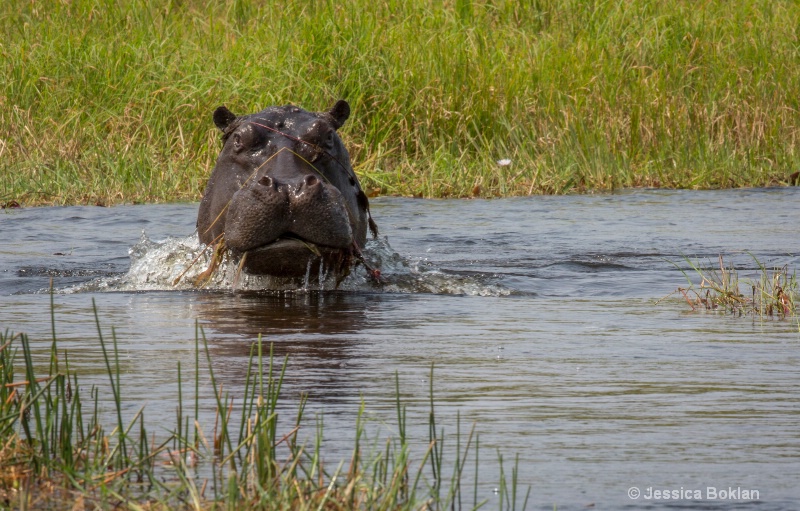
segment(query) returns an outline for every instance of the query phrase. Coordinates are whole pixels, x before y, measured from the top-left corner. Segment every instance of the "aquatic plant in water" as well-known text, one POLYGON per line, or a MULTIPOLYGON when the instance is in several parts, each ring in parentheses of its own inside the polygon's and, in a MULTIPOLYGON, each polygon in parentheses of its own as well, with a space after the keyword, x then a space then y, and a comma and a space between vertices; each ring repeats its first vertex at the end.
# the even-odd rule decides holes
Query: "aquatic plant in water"
POLYGON ((719 256, 717 266, 702 265, 685 257, 686 262, 699 278, 700 282, 696 286, 685 270, 681 269, 689 284, 687 288, 680 287, 668 296, 680 294, 693 310, 723 310, 740 316, 750 314, 761 317, 796 317, 798 296, 798 285, 795 273, 790 273, 788 266, 769 269, 750 254, 758 267, 757 278, 740 278, 739 271, 732 266, 726 266, 722 255, 719 256))
MULTIPOLYGON (((78 374, 70 369, 68 353, 59 353, 52 311, 53 340, 44 364, 26 335, 0 331, 0 506, 20 509, 41 508, 55 509, 79 507, 137 509, 243 509, 356 509, 476 509, 486 503, 478 501, 478 437, 473 426, 463 445, 459 417, 455 442, 455 460, 444 460, 444 431, 437 428, 433 394, 433 366, 431 376, 428 447, 419 460, 413 460, 406 424, 406 407, 400 402, 399 376, 395 376, 398 437, 389 437, 376 455, 365 456, 364 402, 357 413, 353 454, 330 471, 321 456, 322 425, 318 425, 316 438, 310 446, 298 439, 307 396, 301 396, 294 426, 282 435, 278 433, 278 407, 287 359, 279 369, 271 352, 266 356, 261 337, 253 344, 242 397, 234 400, 216 381, 203 328, 196 327, 195 352, 194 407, 184 407, 181 368, 178 362, 177 423, 160 442, 145 427, 143 407, 127 423, 123 420, 119 362, 116 333, 112 327, 110 344, 104 337, 95 306, 95 320, 113 398, 114 426, 110 431, 101 423, 99 389, 93 385, 88 396, 79 384, 78 374), (216 405, 214 428, 202 427, 199 420, 200 365, 204 353, 216 405), (474 486, 470 496, 462 485, 468 459, 474 459, 474 486)), ((500 456, 499 508, 517 509, 517 458, 508 484, 500 456)), ((529 488, 520 509, 526 508, 529 488)))

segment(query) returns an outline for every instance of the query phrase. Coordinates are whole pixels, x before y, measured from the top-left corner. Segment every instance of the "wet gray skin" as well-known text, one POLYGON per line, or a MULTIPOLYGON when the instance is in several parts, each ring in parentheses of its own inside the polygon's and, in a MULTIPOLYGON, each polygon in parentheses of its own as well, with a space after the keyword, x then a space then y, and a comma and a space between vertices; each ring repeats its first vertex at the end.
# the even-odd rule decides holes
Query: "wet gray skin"
POLYGON ((208 183, 199 208, 197 225, 200 241, 209 245, 222 242, 239 258, 244 258, 243 270, 250 274, 295 277, 318 271, 321 263, 328 269, 345 275, 365 244, 368 228, 376 235, 377 230, 369 215, 368 201, 351 166, 349 155, 337 132, 350 115, 350 107, 346 101, 339 99, 328 112, 309 112, 295 106, 270 107, 256 114, 237 116, 222 105, 214 113, 214 122, 221 131, 224 145, 208 183))

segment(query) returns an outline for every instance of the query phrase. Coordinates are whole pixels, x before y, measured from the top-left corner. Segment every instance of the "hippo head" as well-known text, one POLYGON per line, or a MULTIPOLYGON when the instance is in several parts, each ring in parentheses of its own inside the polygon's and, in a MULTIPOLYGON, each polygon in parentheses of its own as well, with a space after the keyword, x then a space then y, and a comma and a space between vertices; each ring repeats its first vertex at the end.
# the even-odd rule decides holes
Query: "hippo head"
POLYGON ((237 116, 222 105, 214 113, 214 122, 222 132, 223 146, 204 193, 199 210, 197 224, 200 241, 208 245, 222 243, 231 250, 246 272, 251 274, 296 277, 318 270, 321 263, 327 269, 345 273, 364 245, 368 228, 376 237, 377 229, 369 214, 368 201, 351 166, 349 155, 337 132, 349 116, 350 108, 346 101, 340 100, 328 112, 310 112, 295 106, 270 107, 256 114, 237 116))

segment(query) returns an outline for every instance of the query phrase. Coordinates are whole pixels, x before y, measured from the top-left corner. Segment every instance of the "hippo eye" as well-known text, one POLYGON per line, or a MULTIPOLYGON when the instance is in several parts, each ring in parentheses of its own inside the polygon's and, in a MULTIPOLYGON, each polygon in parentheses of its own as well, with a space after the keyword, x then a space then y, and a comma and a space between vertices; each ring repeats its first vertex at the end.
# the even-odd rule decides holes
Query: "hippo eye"
POLYGON ((260 132, 253 129, 252 126, 248 126, 235 132, 231 137, 234 151, 239 152, 254 148, 262 142, 262 136, 260 132))
POLYGON ((327 135, 324 140, 323 147, 329 151, 333 149, 334 147, 335 139, 333 130, 327 134, 327 135))
POLYGON ((241 151, 244 145, 242 141, 242 139, 240 133, 234 133, 233 138, 233 142, 234 148, 237 152, 241 151))

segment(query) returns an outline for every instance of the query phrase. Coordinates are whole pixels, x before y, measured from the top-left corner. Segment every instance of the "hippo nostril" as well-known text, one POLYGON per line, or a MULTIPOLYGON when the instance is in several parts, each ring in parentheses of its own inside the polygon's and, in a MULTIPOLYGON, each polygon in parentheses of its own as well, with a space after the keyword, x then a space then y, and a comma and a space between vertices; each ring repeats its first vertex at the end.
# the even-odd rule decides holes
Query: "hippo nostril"
POLYGON ((308 175, 304 178, 304 182, 306 186, 310 187, 316 185, 319 181, 317 177, 313 175, 308 175))
POLYGON ((261 185, 268 187, 272 187, 273 183, 273 181, 271 177, 266 175, 260 178, 258 182, 261 185))

